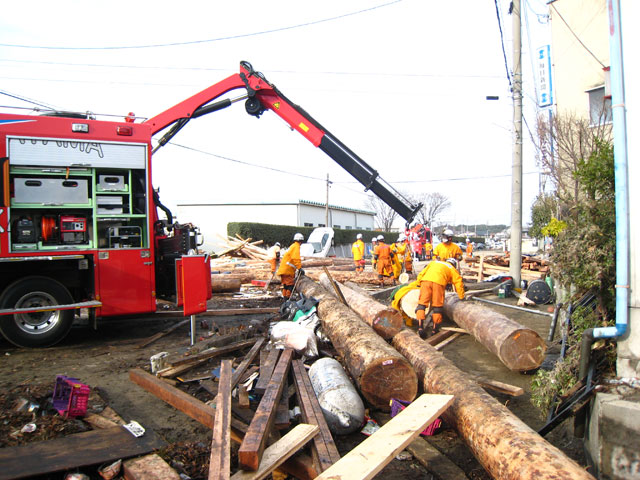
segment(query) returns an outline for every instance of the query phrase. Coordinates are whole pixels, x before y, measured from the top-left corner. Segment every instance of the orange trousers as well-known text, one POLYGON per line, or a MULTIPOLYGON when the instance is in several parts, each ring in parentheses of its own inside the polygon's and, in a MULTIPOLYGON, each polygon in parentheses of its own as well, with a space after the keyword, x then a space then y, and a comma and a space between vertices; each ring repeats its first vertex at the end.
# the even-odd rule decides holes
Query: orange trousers
POLYGON ((291 295, 293 291, 294 281, 294 276, 290 275, 281 275, 281 280, 282 294, 284 298, 289 298, 291 295))
MULTIPOLYGON (((442 322, 442 308, 444 304, 445 292, 445 288, 446 287, 431 281, 422 281, 421 283, 420 294, 418 304, 421 305, 427 305, 431 304, 432 316, 434 327, 442 322)), ((424 317, 422 319, 418 317, 421 324, 424 317)), ((422 315, 426 315, 426 313, 422 313, 422 315)), ((425 312, 423 310, 418 312, 425 312)))
POLYGON ((272 274, 275 273, 277 266, 277 260, 276 258, 275 258, 268 259, 268 260, 271 267, 271 272, 272 274))
POLYGON ((365 260, 364 258, 359 260, 354 260, 355 268, 356 268, 356 272, 363 272, 365 267, 365 260))

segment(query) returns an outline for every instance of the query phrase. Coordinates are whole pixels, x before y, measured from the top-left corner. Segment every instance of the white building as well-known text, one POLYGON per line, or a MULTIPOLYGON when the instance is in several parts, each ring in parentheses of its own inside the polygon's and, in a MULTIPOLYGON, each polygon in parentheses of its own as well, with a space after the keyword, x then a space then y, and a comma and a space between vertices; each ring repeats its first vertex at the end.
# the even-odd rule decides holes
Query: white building
MULTIPOLYGON (((226 237, 228 222, 254 222, 270 224, 314 227, 325 226, 327 213, 326 204, 304 200, 290 203, 276 202, 252 203, 217 203, 195 204, 178 204, 176 213, 179 221, 192 223, 199 226, 204 238, 204 243, 203 247, 205 251, 220 249, 221 241, 218 236, 226 237)), ((333 205, 328 208, 329 226, 334 228, 347 229, 374 230, 375 212, 333 205)))

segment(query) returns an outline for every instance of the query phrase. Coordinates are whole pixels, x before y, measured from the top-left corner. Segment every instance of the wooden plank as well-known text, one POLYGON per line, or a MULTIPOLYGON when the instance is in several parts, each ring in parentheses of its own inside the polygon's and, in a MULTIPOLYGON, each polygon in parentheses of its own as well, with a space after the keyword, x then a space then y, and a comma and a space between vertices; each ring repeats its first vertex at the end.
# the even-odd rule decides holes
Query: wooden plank
POLYGON ((173 378, 197 366, 201 365, 218 356, 232 352, 241 348, 245 348, 254 343, 258 339, 254 338, 253 339, 247 340, 222 347, 215 347, 193 356, 188 359, 180 360, 172 363, 172 367, 159 371, 157 375, 164 378, 173 378))
POLYGON ((313 425, 304 424, 300 424, 295 427, 285 436, 265 450, 258 468, 255 472, 240 471, 231 477, 232 480, 259 480, 266 477, 318 433, 318 427, 313 425))
POLYGON ((314 390, 312 386, 307 372, 301 360, 293 360, 292 365, 294 383, 298 397, 303 421, 308 424, 317 425, 321 431, 314 439, 312 445, 312 457, 317 464, 317 469, 320 473, 325 470, 340 459, 340 455, 335 444, 332 436, 314 390))
POLYGON ((157 340, 163 337, 172 332, 178 328, 186 324, 190 321, 190 318, 186 318, 188 319, 183 320, 164 330, 155 334, 139 343, 137 346, 138 349, 144 348, 157 340))
POLYGON ((216 412, 212 436, 208 480, 226 480, 230 478, 231 458, 230 440, 232 375, 232 360, 224 358, 221 362, 218 392, 216 399, 216 412))
POLYGON ((123 474, 125 480, 181 480, 180 476, 174 469, 157 454, 144 455, 146 456, 131 459, 123 462, 123 474))
POLYGON ((435 345, 434 348, 437 350, 439 350, 459 337, 463 335, 462 333, 453 333, 450 337, 443 341, 435 345))
POLYGON ((478 282, 482 282, 484 277, 484 256, 480 256, 480 261, 478 269, 477 280, 478 282))
POLYGON ((82 420, 88 423, 95 429, 99 429, 112 428, 118 426, 116 422, 97 414, 89 413, 83 417, 82 420))
POLYGON ((432 346, 434 346, 453 335, 456 332, 454 332, 444 329, 439 332, 426 339, 425 342, 432 346))
POLYGON ((457 327, 442 327, 441 331, 442 330, 450 331, 456 333, 468 334, 469 333, 467 330, 457 327))
POLYGON ((239 382, 255 359, 258 353, 261 349, 266 339, 263 337, 256 342, 240 364, 236 369, 233 374, 231 386, 232 389, 236 387, 239 382))
MULTIPOLYGON (((214 425, 215 413, 215 409, 184 392, 167 384, 160 379, 140 369, 133 369, 129 371, 130 380, 137 384, 154 395, 192 418, 202 424, 212 429, 214 425)), ((242 441, 243 436, 242 432, 247 426, 238 420, 232 419, 232 426, 231 439, 239 443, 242 441)))
POLYGON ((275 410, 278 403, 284 387, 284 380, 288 373, 293 353, 293 349, 286 349, 283 352, 274 370, 271 378, 253 419, 238 451, 238 462, 241 469, 255 471, 258 469, 270 430, 273 425, 275 417, 275 410))
POLYGON ((474 381, 484 388, 493 390, 498 392, 504 394, 512 396, 520 396, 524 394, 524 390, 520 387, 489 379, 482 377, 477 376, 473 376, 474 381))
POLYGON ((283 392, 277 405, 274 423, 276 429, 281 430, 289 428, 290 424, 289 407, 289 397, 288 393, 289 385, 286 377, 284 380, 283 392))
MULTIPOLYGON (((446 456, 429 443, 427 437, 419 436, 404 448, 413 455, 415 459, 431 472, 441 479, 452 480, 468 480, 467 475, 454 463, 446 456)), ((372 413, 374 418, 381 426, 387 423, 392 419, 388 414, 377 411, 372 413)))
POLYGON ((250 408, 250 402, 249 395, 247 389, 244 385, 241 385, 238 389, 238 403, 241 408, 246 409, 250 408))
POLYGON ((380 471, 401 451, 410 443, 432 422, 453 403, 453 395, 437 395, 423 394, 414 401, 390 421, 348 453, 332 466, 317 477, 317 479, 334 480, 341 479, 356 480, 373 478, 380 471))
POLYGON ((268 385, 274 369, 277 363, 281 350, 273 349, 268 354, 266 358, 264 363, 261 362, 260 367, 260 375, 257 382, 254 386, 254 392, 260 395, 264 394, 268 385))
POLYGON ((19 479, 86 466, 104 463, 145 454, 167 445, 148 428, 142 437, 135 437, 123 427, 118 426, 111 428, 88 431, 63 437, 16 447, 7 447, 0 449, 0 480, 19 479))

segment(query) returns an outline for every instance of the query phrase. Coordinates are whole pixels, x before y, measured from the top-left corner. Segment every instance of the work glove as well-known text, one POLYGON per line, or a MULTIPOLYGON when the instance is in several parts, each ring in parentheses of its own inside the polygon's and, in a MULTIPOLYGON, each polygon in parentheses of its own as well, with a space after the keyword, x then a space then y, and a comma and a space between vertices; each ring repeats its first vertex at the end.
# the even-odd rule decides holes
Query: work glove
POLYGON ((415 310, 417 320, 421 322, 426 319, 426 306, 424 305, 418 305, 415 310))
POLYGON ((303 269, 299 269, 299 274, 301 275, 305 275, 305 271, 303 269))

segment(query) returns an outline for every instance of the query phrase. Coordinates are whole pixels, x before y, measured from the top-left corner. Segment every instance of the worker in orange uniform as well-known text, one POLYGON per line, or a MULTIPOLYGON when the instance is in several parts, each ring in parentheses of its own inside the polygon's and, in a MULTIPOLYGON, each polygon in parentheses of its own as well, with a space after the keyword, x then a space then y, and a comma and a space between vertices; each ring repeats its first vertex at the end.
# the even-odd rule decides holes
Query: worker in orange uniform
POLYGON ((433 261, 429 263, 418 276, 418 280, 420 287, 420 293, 418 305, 415 311, 419 324, 418 332, 421 338, 425 338, 438 332, 442 317, 445 295, 445 289, 448 284, 453 284, 460 300, 464 300, 465 296, 465 292, 462 278, 457 270, 458 262, 454 258, 450 258, 445 261, 433 261), (431 305, 430 306, 432 328, 429 332, 425 325, 427 314, 427 305, 431 305))
POLYGON ((278 262, 280 258, 281 245, 278 241, 274 245, 267 250, 267 255, 269 263, 271 267, 271 274, 275 274, 277 267, 278 262))
POLYGON ((406 236, 403 243, 404 247, 404 266, 406 273, 411 274, 413 273, 413 261, 411 247, 409 242, 406 236))
POLYGON ((293 238, 294 242, 285 253, 277 272, 281 279, 282 294, 285 299, 287 299, 292 295, 296 270, 301 269, 301 263, 300 246, 304 239, 303 235, 300 233, 296 233, 293 238))
MULTIPOLYGON (((378 275, 380 286, 384 286, 384 278, 392 276, 393 273, 391 260, 394 255, 389 246, 385 244, 383 235, 379 235, 377 238, 377 243, 374 249, 374 259, 376 259, 378 275)), ((395 279, 393 279, 394 286, 396 283, 395 279)))
POLYGON ((375 248, 377 244, 377 236, 374 236, 371 241, 372 245, 371 249, 372 255, 372 262, 373 270, 376 271, 377 269, 377 261, 374 252, 375 252, 375 248))
POLYGON ((441 236, 442 242, 436 246, 433 252, 434 257, 439 260, 445 261, 450 258, 453 258, 459 261, 462 259, 462 251, 460 247, 452 241, 453 237, 453 231, 449 229, 446 229, 441 236))
POLYGON ((473 244, 471 243, 469 238, 467 238, 466 241, 466 253, 467 257, 472 257, 473 255, 473 244))
POLYGON ((433 245, 428 241, 424 243, 424 248, 425 260, 430 261, 432 258, 433 249, 433 245))
POLYGON ((357 240, 352 245, 352 253, 355 266, 357 274, 364 271, 365 263, 364 254, 365 256, 365 246, 362 240, 362 234, 358 233, 357 236, 357 240))
POLYGON ((404 251, 404 245, 402 239, 402 237, 398 237, 397 241, 393 243, 390 247, 391 251, 394 255, 392 259, 392 267, 394 282, 398 280, 401 273, 403 269, 404 251))

